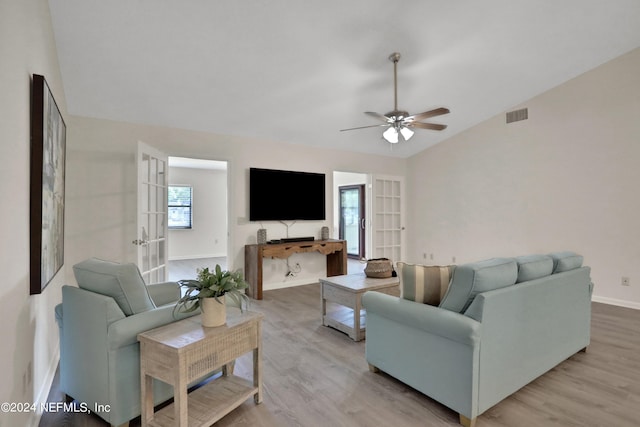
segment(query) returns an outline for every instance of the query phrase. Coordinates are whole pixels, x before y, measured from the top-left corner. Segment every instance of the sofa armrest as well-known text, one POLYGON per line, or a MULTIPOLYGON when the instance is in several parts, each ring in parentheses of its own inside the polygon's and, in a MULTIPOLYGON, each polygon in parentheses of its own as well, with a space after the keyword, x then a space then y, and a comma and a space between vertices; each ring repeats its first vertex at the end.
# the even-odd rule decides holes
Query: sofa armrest
POLYGON ((127 317, 109 325, 107 335, 109 350, 113 350, 122 347, 139 342, 137 339, 138 334, 185 318, 200 314, 199 310, 188 313, 184 313, 174 309, 174 305, 167 305, 158 308, 127 317))
POLYGON ((175 303, 180 297, 180 286, 175 282, 164 282, 160 283, 152 284, 147 286, 147 289, 151 298, 156 306, 158 307, 173 303, 175 303))
POLYGON ((455 312, 424 304, 411 301, 374 291, 364 293, 362 300, 363 306, 367 311, 400 323, 464 344, 471 346, 479 345, 481 324, 475 320, 455 312))

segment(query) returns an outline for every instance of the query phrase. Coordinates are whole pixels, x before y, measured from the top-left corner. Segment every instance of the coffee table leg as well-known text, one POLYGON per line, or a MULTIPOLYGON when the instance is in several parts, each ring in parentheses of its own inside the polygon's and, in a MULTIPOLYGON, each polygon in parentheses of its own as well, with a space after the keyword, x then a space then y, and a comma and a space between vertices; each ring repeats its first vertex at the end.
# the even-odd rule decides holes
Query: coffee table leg
POLYGON ((354 329, 352 338, 356 341, 360 341, 362 339, 361 335, 360 326, 361 298, 361 294, 357 294, 355 298, 354 311, 353 316, 354 314, 354 329))
POLYGON ((321 314, 322 318, 321 319, 322 323, 320 323, 324 326, 326 326, 325 322, 326 310, 327 303, 325 298, 324 295, 324 286, 325 286, 321 281, 320 285, 321 289, 321 297, 320 295, 321 301, 321 314))

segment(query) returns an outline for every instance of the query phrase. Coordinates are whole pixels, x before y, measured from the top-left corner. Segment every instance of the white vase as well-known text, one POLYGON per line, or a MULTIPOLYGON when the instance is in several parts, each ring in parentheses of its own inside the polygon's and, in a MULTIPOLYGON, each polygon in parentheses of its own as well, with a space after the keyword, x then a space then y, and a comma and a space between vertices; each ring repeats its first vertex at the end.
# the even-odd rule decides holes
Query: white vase
POLYGON ((206 327, 215 327, 223 325, 226 323, 226 312, 225 295, 218 297, 219 302, 214 298, 202 298, 200 301, 202 316, 201 314, 202 325, 206 327))

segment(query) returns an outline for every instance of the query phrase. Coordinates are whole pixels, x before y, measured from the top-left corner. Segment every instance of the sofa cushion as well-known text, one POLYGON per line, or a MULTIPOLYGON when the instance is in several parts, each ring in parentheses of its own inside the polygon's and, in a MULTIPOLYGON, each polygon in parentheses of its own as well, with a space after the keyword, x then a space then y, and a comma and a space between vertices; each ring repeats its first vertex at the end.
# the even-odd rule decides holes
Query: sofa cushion
POLYGON ((74 274, 80 288, 111 297, 115 300, 126 316, 139 313, 153 309, 155 306, 150 297, 146 286, 136 265, 132 263, 123 264, 92 258, 81 262, 73 266, 74 274))
POLYGON ((567 251, 562 252, 555 252, 548 255, 553 259, 553 274, 558 273, 575 269, 581 267, 583 262, 583 256, 577 254, 573 252, 567 251))
POLYGON ((453 266, 427 266, 397 262, 397 269, 400 282, 400 296, 405 299, 431 305, 437 306, 448 289, 453 266))
POLYGON ((518 265, 518 274, 517 283, 536 279, 547 276, 552 274, 554 265, 553 259, 549 256, 545 255, 529 255, 525 256, 522 256, 515 258, 518 265))
POLYGON ((439 307, 455 312, 463 313, 471 303, 477 294, 515 284, 518 276, 518 270, 516 260, 512 258, 495 258, 484 261, 456 266, 454 271, 450 286, 439 307))

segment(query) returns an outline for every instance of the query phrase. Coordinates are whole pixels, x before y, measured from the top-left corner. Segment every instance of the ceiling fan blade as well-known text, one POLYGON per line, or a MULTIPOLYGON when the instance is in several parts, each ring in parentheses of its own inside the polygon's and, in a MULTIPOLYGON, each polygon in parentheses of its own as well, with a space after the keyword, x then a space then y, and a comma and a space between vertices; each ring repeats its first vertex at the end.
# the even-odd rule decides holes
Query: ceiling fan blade
POLYGON ((437 116, 447 114, 451 111, 450 110, 446 108, 442 107, 436 109, 417 114, 413 115, 404 120, 411 120, 418 121, 437 116))
POLYGON ((439 131, 443 130, 447 128, 447 125, 437 124, 431 123, 412 122, 405 125, 409 127, 414 127, 422 129, 436 130, 439 131))
POLYGON ((380 124, 378 125, 373 125, 358 127, 350 128, 346 129, 342 129, 339 131, 347 131, 361 129, 376 127, 382 127, 391 126, 388 124, 380 124))
POLYGON ((365 114, 366 114, 377 119, 385 122, 389 122, 391 119, 388 117, 384 115, 374 112, 365 112, 365 114))

